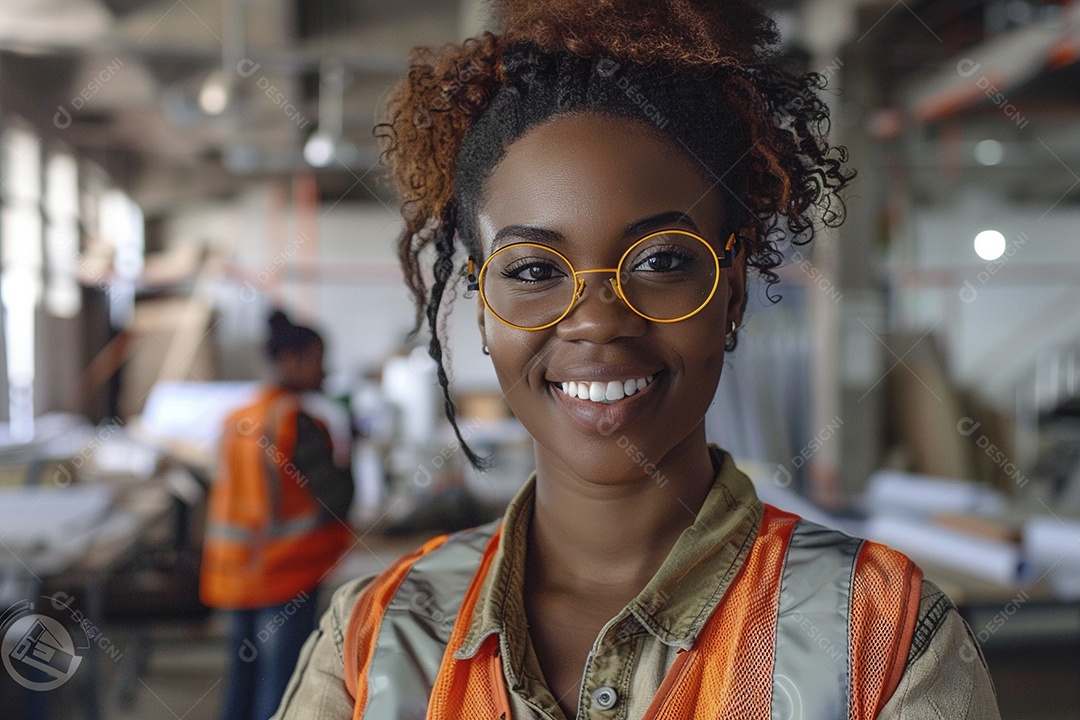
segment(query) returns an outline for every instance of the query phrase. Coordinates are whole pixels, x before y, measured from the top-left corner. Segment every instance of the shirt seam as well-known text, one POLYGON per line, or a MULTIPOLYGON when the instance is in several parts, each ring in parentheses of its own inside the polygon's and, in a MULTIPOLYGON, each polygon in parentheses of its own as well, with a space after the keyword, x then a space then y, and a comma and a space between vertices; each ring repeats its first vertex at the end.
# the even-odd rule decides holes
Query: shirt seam
POLYGON ((910 665, 923 656, 929 647, 934 636, 943 623, 948 613, 954 606, 950 599, 943 592, 927 610, 919 622, 913 633, 911 646, 906 663, 910 665))

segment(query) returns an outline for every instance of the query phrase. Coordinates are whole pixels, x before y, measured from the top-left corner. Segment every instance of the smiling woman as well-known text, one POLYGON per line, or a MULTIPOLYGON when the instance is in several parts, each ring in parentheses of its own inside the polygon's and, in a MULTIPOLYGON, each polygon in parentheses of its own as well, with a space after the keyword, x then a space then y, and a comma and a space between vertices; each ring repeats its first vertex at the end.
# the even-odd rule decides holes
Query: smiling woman
MULTIPOLYGON (((480 328, 508 403, 536 441, 538 473, 547 477, 558 469, 594 485, 641 481, 641 473, 615 441, 623 435, 661 467, 677 467, 690 476, 682 487, 695 487, 698 506, 713 476, 702 421, 723 366, 725 327, 737 319, 744 299, 742 267, 719 269, 715 253, 723 254, 727 223, 722 192, 695 170, 695 161, 664 136, 640 128, 640 121, 575 113, 543 122, 511 145, 492 173, 478 215, 479 241, 485 250, 496 248, 482 274, 493 275, 478 310, 480 328), (502 256, 543 237, 575 267, 613 269, 580 276, 576 300, 574 282, 555 282, 569 286, 552 311, 545 308, 552 280, 529 285, 500 269, 502 256), (491 289, 508 285, 516 318, 540 311, 547 326, 527 333, 493 311, 491 289), (662 272, 644 270, 642 253, 651 253, 651 263, 682 263, 662 272), (664 312, 665 301, 645 302, 649 295, 676 298, 678 312, 664 312), (644 317, 653 311, 680 322, 658 322, 644 317), (575 383, 577 391, 572 398, 561 383, 575 383), (625 382, 634 381, 635 393, 626 397, 625 382), (638 379, 646 386, 636 393, 638 379)), ((511 271, 558 272, 558 265, 538 261, 543 244, 520 251, 525 264, 511 271)), ((652 491, 663 502, 679 504, 677 494, 652 491)))
MULTIPOLYGON (((789 77, 771 63, 767 47, 776 40, 773 25, 749 3, 561 0, 543 3, 505 0, 497 5, 501 30, 440 51, 418 50, 379 130, 402 200, 401 258, 420 321, 426 318, 450 421, 456 418, 444 362, 441 320, 455 291, 474 291, 479 333, 511 409, 535 440, 536 469, 500 522, 431 541, 378 576, 343 587, 306 647, 278 717, 370 718, 996 718, 993 690, 968 630, 951 604, 906 557, 882 546, 845 536, 762 504, 729 455, 705 440, 704 419, 743 316, 748 271, 774 282, 781 238, 807 244, 819 227, 843 220, 838 194, 852 177, 842 151, 826 143, 827 109, 815 95, 820 76, 789 77)), ((462 447, 474 465, 483 465, 458 432, 462 447)))

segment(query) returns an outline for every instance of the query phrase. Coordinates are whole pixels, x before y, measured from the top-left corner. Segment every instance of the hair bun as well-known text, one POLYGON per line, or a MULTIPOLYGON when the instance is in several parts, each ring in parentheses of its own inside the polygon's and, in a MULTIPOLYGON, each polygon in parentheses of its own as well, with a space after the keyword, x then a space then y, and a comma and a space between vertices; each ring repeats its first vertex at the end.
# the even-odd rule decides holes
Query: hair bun
POLYGON ((547 52, 562 50, 584 57, 602 54, 643 65, 661 61, 693 66, 737 63, 750 64, 764 59, 779 42, 776 24, 751 0, 546 0, 492 0, 493 13, 507 42, 533 42, 547 52))
POLYGON ((280 309, 272 312, 268 317, 269 335, 266 344, 266 350, 271 358, 275 358, 285 351, 301 351, 313 344, 322 342, 321 336, 314 329, 293 323, 287 314, 280 309))
POLYGON ((284 329, 293 325, 287 314, 281 310, 275 310, 268 316, 268 324, 272 332, 278 330, 284 329))

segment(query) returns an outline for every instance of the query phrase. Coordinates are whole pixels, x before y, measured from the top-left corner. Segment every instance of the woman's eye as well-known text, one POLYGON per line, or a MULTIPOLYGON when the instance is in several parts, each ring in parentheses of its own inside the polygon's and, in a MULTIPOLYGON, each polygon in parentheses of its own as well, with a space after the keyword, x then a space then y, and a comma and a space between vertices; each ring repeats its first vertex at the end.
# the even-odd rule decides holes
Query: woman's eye
POLYGON ((515 267, 507 268, 503 274, 509 278, 526 282, 540 282, 553 279, 562 275, 558 268, 551 264, 546 262, 541 262, 533 261, 520 264, 515 267))
POLYGON ((634 263, 632 269, 636 271, 655 272, 668 272, 679 269, 686 270, 693 260, 691 256, 675 251, 656 251, 634 263))

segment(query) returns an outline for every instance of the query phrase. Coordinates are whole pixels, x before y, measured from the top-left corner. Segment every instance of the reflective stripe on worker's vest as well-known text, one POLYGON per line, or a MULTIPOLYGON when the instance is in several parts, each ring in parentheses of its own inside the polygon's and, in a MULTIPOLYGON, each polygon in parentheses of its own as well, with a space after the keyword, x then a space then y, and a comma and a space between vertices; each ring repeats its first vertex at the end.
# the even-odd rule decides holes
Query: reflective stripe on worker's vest
MULTIPOLYGON (((685 666, 672 667, 647 716, 672 720, 696 704, 689 717, 712 717, 728 703, 723 693, 687 704, 708 682, 719 663, 754 663, 737 648, 727 661, 713 654, 720 638, 741 637, 723 632, 721 618, 740 617, 758 638, 762 627, 753 617, 775 618, 775 636, 765 631, 771 654, 754 667, 737 692, 762 698, 763 716, 756 711, 741 717, 777 720, 843 720, 875 717, 895 686, 906 659, 918 603, 921 574, 910 561, 895 552, 767 507, 761 531, 747 563, 688 652, 678 654, 683 661, 697 653, 694 680, 677 682, 680 701, 665 703, 674 692, 669 681, 684 677, 685 666), (771 597, 774 603, 765 615, 743 614, 738 610, 771 597), (887 583, 875 589, 883 601, 867 614, 867 588, 873 588, 872 578, 887 583), (858 610, 854 607, 857 572, 862 586, 858 610), (779 555, 757 551, 780 543, 779 555), (856 627, 851 618, 861 612, 864 622, 856 627), (734 601, 733 615, 719 614, 734 601)), ((442 700, 433 717, 480 717, 490 709, 494 718, 510 710, 495 639, 487 636, 478 652, 467 657, 446 654, 448 645, 459 646, 471 621, 466 594, 478 592, 494 552, 497 522, 435 542, 412 559, 373 582, 366 593, 385 586, 385 610, 371 605, 351 617, 345 645, 346 657, 356 656, 350 689, 355 699, 354 720, 400 720, 431 717, 433 688, 442 700), (374 651, 357 653, 356 638, 364 626, 374 633, 374 651), (444 695, 450 687, 453 697, 448 706, 444 695)))
POLYGON ((326 522, 316 514, 313 514, 283 522, 275 519, 264 531, 254 530, 249 527, 217 521, 208 522, 206 531, 207 535, 226 540, 245 543, 253 541, 259 538, 274 539, 281 539, 291 535, 306 534, 322 525, 326 522))
POLYGON ((248 527, 217 521, 208 521, 206 529, 206 536, 233 542, 246 543, 253 541, 259 535, 248 527))
POLYGON ((486 545, 499 525, 498 521, 455 535, 435 552, 431 552, 417 560, 386 608, 379 631, 376 648, 368 674, 367 714, 373 718, 401 718, 424 717, 431 691, 467 589, 473 578, 486 545))
POLYGON ((849 632, 852 578, 862 541, 801 519, 793 531, 786 555, 780 591, 774 659, 771 720, 786 720, 790 718, 826 718, 847 719, 850 693, 849 632))

